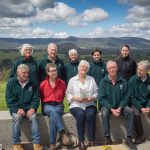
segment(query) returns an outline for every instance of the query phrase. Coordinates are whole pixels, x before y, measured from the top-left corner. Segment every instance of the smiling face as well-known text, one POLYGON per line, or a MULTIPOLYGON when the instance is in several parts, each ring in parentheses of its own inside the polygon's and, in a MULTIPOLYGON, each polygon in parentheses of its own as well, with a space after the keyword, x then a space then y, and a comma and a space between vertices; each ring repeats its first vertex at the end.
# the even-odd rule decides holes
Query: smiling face
POLYGON ((32 55, 32 48, 26 48, 24 51, 24 57, 27 58, 31 57, 32 55))
POLYGON ((117 72, 118 68, 116 63, 112 61, 108 63, 107 64, 107 68, 108 74, 112 77, 113 77, 117 76, 117 72))
POLYGON ((71 61, 71 62, 75 62, 77 59, 77 54, 75 53, 70 53, 69 57, 71 61))
POLYGON ((124 58, 128 56, 129 56, 129 52, 130 52, 128 47, 124 46, 123 46, 121 50, 121 56, 124 58))
POLYGON ((57 46, 55 44, 51 44, 48 48, 47 53, 48 51, 48 56, 53 59, 55 59, 57 55, 57 46))
POLYGON ((142 65, 138 65, 137 68, 137 75, 142 78, 146 77, 147 75, 148 70, 143 66, 142 65))
POLYGON ((95 52, 94 53, 92 57, 94 61, 98 62, 101 58, 101 54, 97 51, 95 52))
POLYGON ((17 71, 17 76, 19 80, 23 83, 27 81, 29 78, 29 70, 27 69, 23 69, 23 68, 17 71))
POLYGON ((82 65, 79 66, 78 73, 81 75, 86 75, 89 69, 87 65, 82 64, 82 65))
POLYGON ((56 79, 57 77, 57 71, 56 67, 49 67, 48 71, 47 72, 48 76, 51 78, 56 79))

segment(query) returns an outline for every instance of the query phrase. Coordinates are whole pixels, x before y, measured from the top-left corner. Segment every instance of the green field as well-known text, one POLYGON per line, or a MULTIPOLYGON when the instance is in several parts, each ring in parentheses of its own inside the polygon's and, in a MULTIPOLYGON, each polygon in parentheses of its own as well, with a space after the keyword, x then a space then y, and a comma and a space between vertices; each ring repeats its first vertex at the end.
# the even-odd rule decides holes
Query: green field
MULTIPOLYGON (((7 110, 8 110, 7 105, 6 107, 5 96, 6 82, 0 82, 0 111, 7 110)), ((66 100, 64 100, 64 102, 65 110, 63 111, 68 112, 68 104, 66 100)), ((38 112, 40 113, 41 111, 41 107, 39 106, 38 112)))

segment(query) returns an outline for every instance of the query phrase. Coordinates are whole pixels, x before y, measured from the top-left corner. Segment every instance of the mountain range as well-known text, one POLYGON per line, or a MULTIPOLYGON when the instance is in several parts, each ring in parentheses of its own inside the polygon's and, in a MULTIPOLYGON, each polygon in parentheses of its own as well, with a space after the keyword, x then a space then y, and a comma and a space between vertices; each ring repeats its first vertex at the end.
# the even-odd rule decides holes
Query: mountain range
POLYGON ((122 37, 114 38, 116 37, 104 38, 80 38, 71 36, 71 37, 65 39, 47 38, 29 38, 25 39, 9 38, 0 38, 0 50, 18 50, 23 43, 28 43, 32 45, 33 45, 34 49, 37 50, 43 50, 47 49, 47 45, 52 42, 59 46, 58 47, 59 51, 67 51, 72 48, 76 48, 78 50, 90 50, 96 47, 98 47, 103 50, 118 50, 120 49, 122 45, 127 44, 131 47, 132 50, 144 50, 149 51, 150 49, 150 40, 145 39, 136 37, 122 37))

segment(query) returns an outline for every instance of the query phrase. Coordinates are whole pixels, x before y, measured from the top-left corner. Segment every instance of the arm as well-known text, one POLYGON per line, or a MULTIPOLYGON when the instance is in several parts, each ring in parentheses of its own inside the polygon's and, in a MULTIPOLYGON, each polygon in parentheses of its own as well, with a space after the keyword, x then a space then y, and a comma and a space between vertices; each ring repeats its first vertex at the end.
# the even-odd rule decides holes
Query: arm
MULTIPOLYGON (((111 109, 111 105, 108 100, 108 98, 106 94, 106 93, 105 89, 106 91, 105 86, 103 80, 104 79, 102 79, 99 85, 98 95, 99 107, 103 106, 108 108, 111 109)), ((111 94, 111 93, 110 92, 110 94, 111 94)))

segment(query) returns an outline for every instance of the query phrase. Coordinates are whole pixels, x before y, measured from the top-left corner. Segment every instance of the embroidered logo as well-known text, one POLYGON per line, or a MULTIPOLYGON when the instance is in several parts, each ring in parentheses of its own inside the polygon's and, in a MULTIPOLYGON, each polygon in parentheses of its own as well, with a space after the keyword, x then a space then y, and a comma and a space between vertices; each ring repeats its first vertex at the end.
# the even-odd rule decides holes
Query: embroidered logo
POLYGON ((28 89, 28 91, 32 91, 32 87, 31 85, 28 89))
POLYGON ((123 90, 123 86, 124 85, 120 84, 120 90, 123 90))

